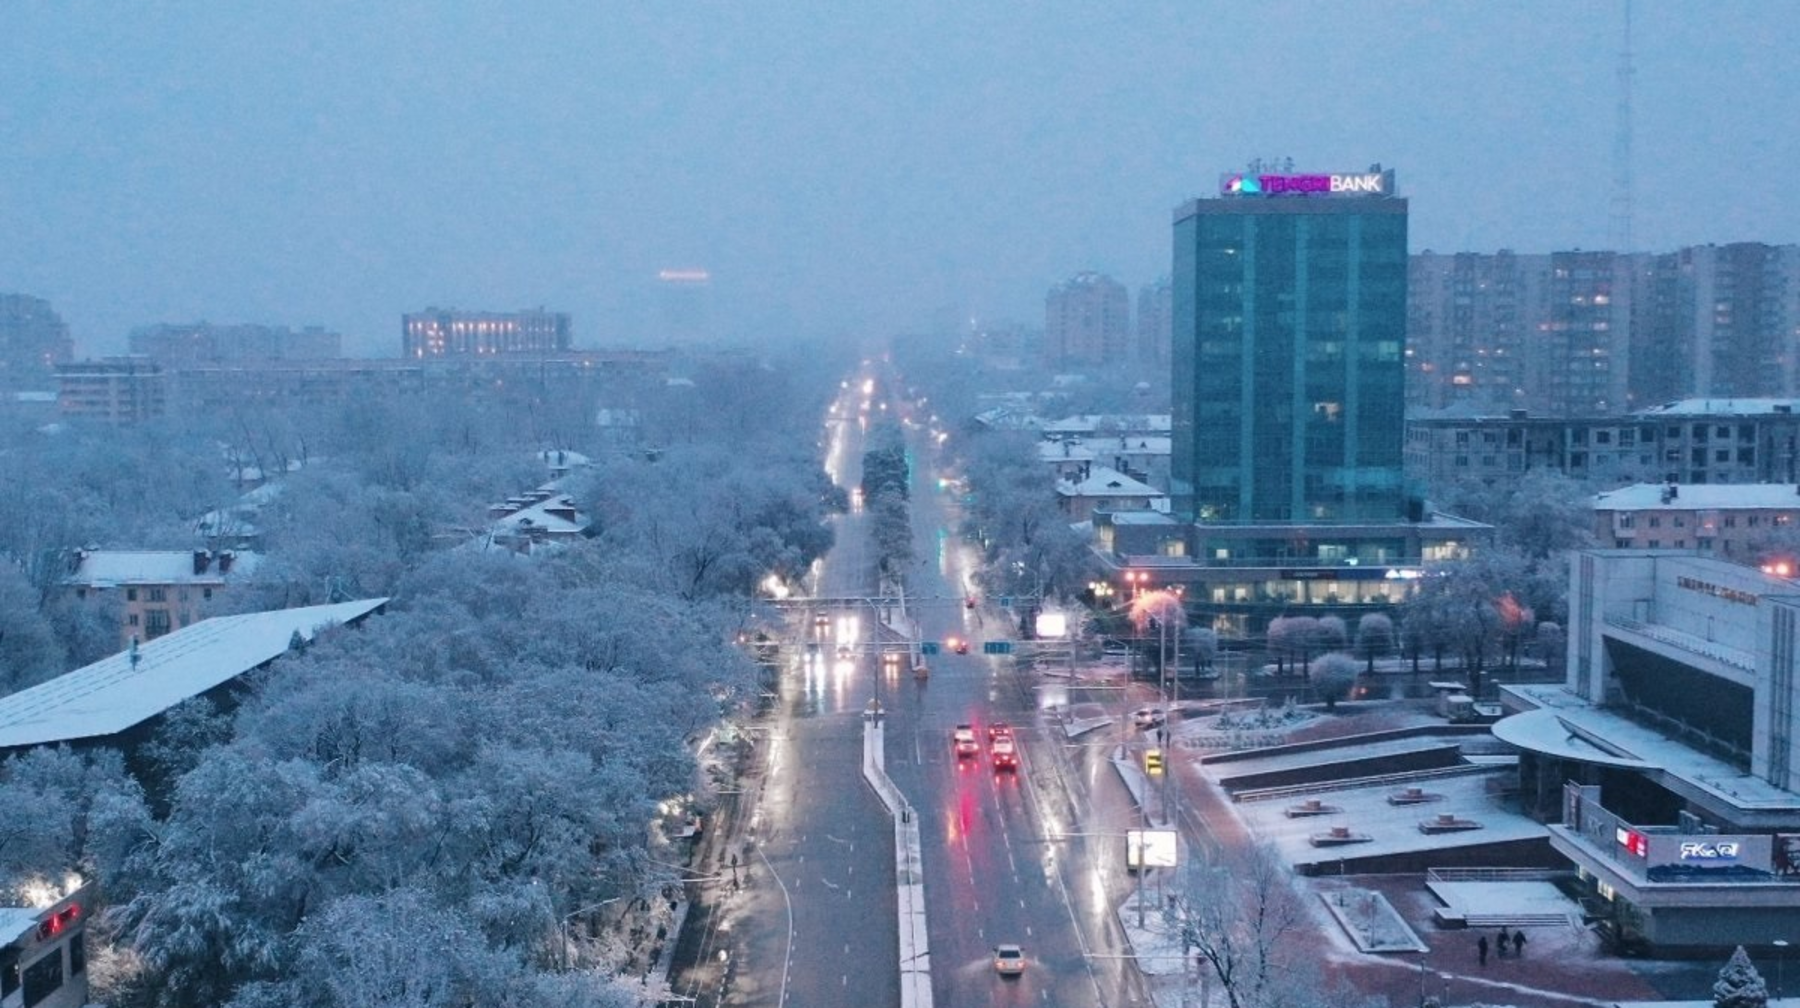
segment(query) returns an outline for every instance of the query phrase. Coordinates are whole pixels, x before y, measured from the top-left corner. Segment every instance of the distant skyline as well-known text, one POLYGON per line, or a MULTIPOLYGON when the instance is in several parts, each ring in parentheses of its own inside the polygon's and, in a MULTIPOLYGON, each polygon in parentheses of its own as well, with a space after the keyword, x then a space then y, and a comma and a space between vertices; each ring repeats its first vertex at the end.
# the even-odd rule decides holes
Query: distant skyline
MULTIPOLYGON (((1085 269, 1104 272, 1135 288, 1168 273, 1171 211, 1253 157, 1291 157, 1302 170, 1393 168, 1411 205, 1412 251, 1537 251, 1608 248, 1623 1, 1066 4, 773 5, 326 3, 5 6, 0 25, 0 290, 46 297, 69 323, 80 355, 122 352, 133 326, 199 320, 323 326, 343 333, 347 353, 397 356, 402 313, 433 307, 569 311, 578 347, 662 344, 662 270, 707 270, 707 323, 736 342, 919 332, 946 318, 1041 323, 1047 287, 1085 269)), ((1800 24, 1772 4, 1639 2, 1635 6, 1635 249, 1655 252, 1698 243, 1800 241, 1800 205, 1786 185, 1800 154, 1792 111, 1800 94, 1800 24)))

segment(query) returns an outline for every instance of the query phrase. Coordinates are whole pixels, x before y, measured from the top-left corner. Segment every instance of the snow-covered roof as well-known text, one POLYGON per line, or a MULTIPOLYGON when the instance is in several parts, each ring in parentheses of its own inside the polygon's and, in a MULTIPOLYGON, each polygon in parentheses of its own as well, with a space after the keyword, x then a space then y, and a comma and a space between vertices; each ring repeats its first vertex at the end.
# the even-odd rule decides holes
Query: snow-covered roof
POLYGON ((1078 482, 1069 480, 1060 481, 1057 490, 1060 495, 1073 497, 1118 497, 1125 496, 1148 497, 1162 497, 1162 491, 1108 467, 1095 465, 1091 467, 1087 479, 1078 482))
POLYGON ((250 573, 261 559, 253 553, 232 553, 228 572, 222 569, 219 557, 208 556, 204 571, 196 573, 196 551, 90 551, 83 554, 74 573, 63 580, 65 584, 101 588, 129 585, 216 585, 224 583, 228 575, 238 575, 250 573))
POLYGON ((1773 414, 1780 412, 1800 412, 1800 399, 1784 398, 1692 398, 1673 401, 1638 411, 1637 415, 1653 417, 1674 416, 1751 416, 1773 414))
POLYGON ((1493 725, 1494 736, 1520 748, 1589 763, 1647 771, 1657 770, 1718 797, 1722 803, 1745 809, 1769 811, 1800 809, 1800 794, 1778 788, 1700 750, 1679 743, 1658 732, 1591 703, 1559 685, 1509 685, 1503 688, 1539 706, 1535 709, 1511 715, 1493 725))
POLYGON ((1073 416, 1058 420, 1045 422, 1041 426, 1046 433, 1088 433, 1096 431, 1103 427, 1110 427, 1121 432, 1169 432, 1172 428, 1171 414, 1090 414, 1073 416))
POLYGON ((285 653, 296 632, 307 641, 328 626, 356 622, 385 603, 386 598, 210 618, 137 647, 135 663, 129 650, 0 699, 0 749, 114 735, 159 714, 182 701, 204 693, 285 653))
POLYGON ((1039 443, 1037 447, 1039 459, 1043 462, 1059 462, 1068 461, 1073 462, 1094 461, 1095 454, 1076 439, 1067 441, 1044 441, 1039 443))
POLYGON ((1139 525, 1180 526, 1183 522, 1166 513, 1155 511, 1123 511, 1110 514, 1110 523, 1116 526, 1127 525, 1139 525))
POLYGON ((1766 509, 1800 509, 1800 493, 1794 484, 1679 484, 1674 498, 1664 501, 1668 485, 1657 483, 1641 483, 1598 494, 1594 498, 1594 509, 1599 511, 1652 509, 1669 510, 1766 509))
POLYGON ((36 908, 14 907, 0 907, 0 946, 7 946, 27 934, 38 925, 42 911, 36 908))
POLYGON ((521 532, 540 529, 542 534, 554 536, 570 536, 582 533, 589 523, 578 514, 574 500, 570 495, 558 493, 521 508, 495 520, 493 524, 494 532, 521 532), (573 521, 569 517, 572 513, 576 516, 573 521))

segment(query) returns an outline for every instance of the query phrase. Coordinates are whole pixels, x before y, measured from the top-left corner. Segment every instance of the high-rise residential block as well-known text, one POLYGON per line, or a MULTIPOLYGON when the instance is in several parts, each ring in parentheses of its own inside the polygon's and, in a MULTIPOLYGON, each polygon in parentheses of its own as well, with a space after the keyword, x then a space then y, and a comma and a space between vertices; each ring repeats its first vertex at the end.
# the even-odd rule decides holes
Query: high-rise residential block
POLYGON ((1800 246, 1739 243, 1721 246, 1695 246, 1668 253, 1562 252, 1529 255, 1469 253, 1446 256, 1426 252, 1411 258, 1408 336, 1409 405, 1424 408, 1464 407, 1491 412, 1523 408, 1538 416, 1567 417, 1620 414, 1685 397, 1794 397, 1800 388, 1800 246))
POLYGON ((19 294, 0 294, 0 390, 49 389, 56 364, 67 363, 72 357, 72 342, 68 327, 48 302, 40 298, 19 294))
POLYGON ((1046 297, 1044 349, 1047 364, 1053 367, 1087 366, 1121 362, 1129 352, 1130 306, 1126 288, 1111 277, 1094 272, 1083 272, 1051 288, 1046 297))
POLYGON ((1173 327, 1173 287, 1168 277, 1140 288, 1137 301, 1136 334, 1136 360, 1140 366, 1161 369, 1170 364, 1173 327))

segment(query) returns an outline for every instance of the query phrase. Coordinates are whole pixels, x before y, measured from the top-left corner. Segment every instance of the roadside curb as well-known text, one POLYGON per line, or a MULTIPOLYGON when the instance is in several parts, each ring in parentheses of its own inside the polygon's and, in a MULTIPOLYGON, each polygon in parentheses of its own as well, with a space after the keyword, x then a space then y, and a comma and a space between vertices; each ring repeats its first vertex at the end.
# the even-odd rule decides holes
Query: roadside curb
POLYGON ((863 774, 894 820, 899 939, 899 963, 902 1008, 933 1008, 928 935, 923 888, 922 842, 916 813, 885 772, 884 729, 879 708, 872 706, 864 715, 864 747, 863 774))

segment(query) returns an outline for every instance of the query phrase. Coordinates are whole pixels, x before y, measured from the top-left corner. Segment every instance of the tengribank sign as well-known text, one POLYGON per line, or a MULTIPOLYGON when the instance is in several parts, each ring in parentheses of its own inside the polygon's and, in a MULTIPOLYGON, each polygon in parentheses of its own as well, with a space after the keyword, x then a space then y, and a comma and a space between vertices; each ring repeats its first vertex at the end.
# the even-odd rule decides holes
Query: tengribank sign
POLYGON ((1220 194, 1225 196, 1250 197, 1300 196, 1305 197, 1380 197, 1393 195, 1394 172, 1388 171, 1334 174, 1263 174, 1233 173, 1221 175, 1220 194))

